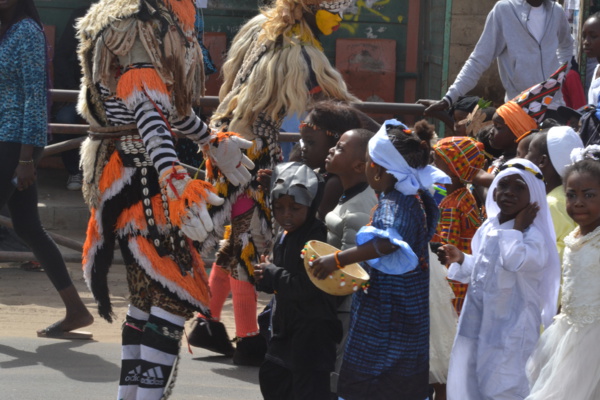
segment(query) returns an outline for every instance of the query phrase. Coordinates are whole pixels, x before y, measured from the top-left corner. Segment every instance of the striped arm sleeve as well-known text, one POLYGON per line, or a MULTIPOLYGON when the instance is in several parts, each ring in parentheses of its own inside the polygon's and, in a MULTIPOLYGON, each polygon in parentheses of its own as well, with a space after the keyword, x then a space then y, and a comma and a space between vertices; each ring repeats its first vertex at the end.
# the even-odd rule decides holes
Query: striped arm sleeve
POLYGON ((182 132, 189 139, 201 146, 208 142, 211 136, 211 132, 207 125, 192 111, 189 115, 177 120, 172 123, 172 126, 182 132))
POLYGON ((150 101, 142 101, 135 106, 134 113, 135 118, 138 129, 143 141, 147 152, 160 176, 166 171, 174 165, 180 165, 176 153, 172 136, 164 120, 154 107, 150 101))

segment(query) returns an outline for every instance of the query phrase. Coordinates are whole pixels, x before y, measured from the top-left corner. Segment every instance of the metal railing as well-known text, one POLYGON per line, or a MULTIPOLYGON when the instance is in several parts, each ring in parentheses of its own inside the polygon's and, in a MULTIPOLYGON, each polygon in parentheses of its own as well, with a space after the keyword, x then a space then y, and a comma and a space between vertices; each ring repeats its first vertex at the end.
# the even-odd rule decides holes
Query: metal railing
MULTIPOLYGON (((365 102, 355 104, 356 108, 368 114, 378 114, 401 115, 422 116, 425 107, 419 104, 405 103, 366 102, 365 102)), ((79 135, 86 135, 89 126, 85 124, 65 124, 51 123, 52 132, 57 133, 79 135)), ((66 90, 52 89, 50 92, 52 101, 59 102, 76 102, 79 91, 73 90, 66 90)), ((200 107, 210 109, 216 109, 219 103, 218 97, 214 96, 206 96, 200 99, 200 107)), ((299 134, 291 132, 282 132, 280 135, 280 141, 285 142, 294 142, 299 140, 299 134)), ((51 145, 47 147, 57 146, 51 145)), ((56 155, 56 152, 51 153, 56 155)), ((63 151, 69 149, 65 148, 63 151)))

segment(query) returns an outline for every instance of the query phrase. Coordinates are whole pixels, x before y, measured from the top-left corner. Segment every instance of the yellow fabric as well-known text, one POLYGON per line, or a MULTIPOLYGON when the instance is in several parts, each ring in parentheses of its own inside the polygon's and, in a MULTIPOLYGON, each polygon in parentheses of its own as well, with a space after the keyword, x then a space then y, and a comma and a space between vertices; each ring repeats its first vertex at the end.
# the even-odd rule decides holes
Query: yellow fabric
POLYGON ((564 191, 564 187, 561 185, 554 189, 547 195, 547 199, 557 239, 557 247, 561 263, 565 246, 564 243, 564 239, 569 233, 575 229, 577 225, 568 215, 566 211, 566 197, 564 191))
POLYGON ((530 130, 538 128, 537 124, 534 119, 527 114, 518 104, 513 101, 509 101, 498 108, 495 112, 501 117, 502 117, 505 123, 510 129, 514 135, 518 138, 530 130))
MULTIPOLYGON (((568 215, 566 211, 566 197, 564 191, 564 187, 561 185, 554 189, 547 195, 547 199, 555 231, 557 243, 557 247, 562 266, 563 255, 565 246, 564 239, 567 235, 577 227, 577 225, 568 215)), ((562 273, 561 276, 561 286, 558 298, 558 306, 561 306, 562 294, 562 273)))

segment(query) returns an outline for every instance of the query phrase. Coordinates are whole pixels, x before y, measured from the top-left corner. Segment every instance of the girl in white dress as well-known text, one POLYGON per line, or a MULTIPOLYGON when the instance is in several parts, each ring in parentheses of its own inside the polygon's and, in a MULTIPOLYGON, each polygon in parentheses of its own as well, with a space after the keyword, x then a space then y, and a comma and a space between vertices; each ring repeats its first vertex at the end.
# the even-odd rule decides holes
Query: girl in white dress
POLYGON ((595 400, 600 399, 600 348, 597 341, 600 336, 600 160, 600 146, 593 145, 571 156, 579 160, 567 170, 565 178, 566 202, 567 212, 579 226, 564 240, 566 246, 563 263, 563 275, 562 308, 554 323, 543 334, 527 366, 528 377, 532 385, 532 390, 527 400, 595 400))
POLYGON ((486 201, 487 219, 477 231, 472 242, 472 255, 465 254, 452 245, 446 244, 438 254, 447 257, 446 261, 451 263, 447 277, 469 285, 459 321, 457 334, 450 358, 447 387, 447 399, 452 400, 509 400, 524 399, 529 393, 529 386, 524 367, 538 340, 541 325, 550 325, 555 314, 560 280, 560 267, 552 222, 546 200, 545 185, 539 169, 532 163, 523 159, 512 159, 505 164, 490 186, 486 201))

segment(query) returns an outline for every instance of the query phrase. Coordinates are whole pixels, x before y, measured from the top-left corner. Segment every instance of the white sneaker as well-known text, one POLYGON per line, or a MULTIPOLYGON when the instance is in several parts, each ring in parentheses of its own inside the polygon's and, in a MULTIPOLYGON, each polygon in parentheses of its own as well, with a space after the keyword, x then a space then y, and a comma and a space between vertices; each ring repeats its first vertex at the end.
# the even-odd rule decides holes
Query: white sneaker
POLYGON ((80 173, 73 175, 69 175, 66 187, 68 190, 75 191, 81 190, 82 186, 83 177, 81 171, 80 173))

